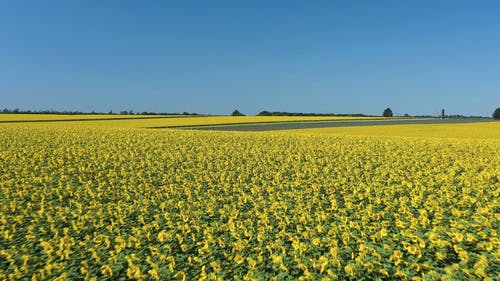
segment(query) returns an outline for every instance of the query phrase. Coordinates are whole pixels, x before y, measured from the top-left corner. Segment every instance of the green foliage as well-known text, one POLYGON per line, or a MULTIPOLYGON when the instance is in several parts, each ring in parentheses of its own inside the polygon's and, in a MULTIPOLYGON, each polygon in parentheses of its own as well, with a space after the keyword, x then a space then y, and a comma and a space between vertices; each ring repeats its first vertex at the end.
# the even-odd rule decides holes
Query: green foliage
POLYGON ((326 113, 296 112, 273 111, 273 112, 268 111, 264 110, 257 114, 257 116, 327 116, 354 117, 368 117, 371 115, 360 114, 362 113, 346 114, 330 113, 326 113))
POLYGON ((416 129, 422 137, 404 137, 412 126, 371 130, 367 127, 359 127, 366 135, 348 135, 335 130, 286 131, 254 134, 189 130, 158 130, 92 127, 66 122, 57 124, 39 124, 32 128, 23 124, 0 124, 0 147, 4 161, 0 161, 0 280, 402 280, 493 280, 500 271, 498 264, 497 184, 500 155, 487 152, 500 150, 498 139, 471 139, 469 135, 480 136, 500 127, 500 122, 491 122, 471 127, 444 125, 446 129, 429 126, 427 130, 416 129), (432 137, 437 129, 459 138, 432 137), (376 137, 380 133, 399 137, 376 137))
POLYGON ((500 120, 500 108, 496 108, 496 109, 493 114, 493 118, 497 120, 500 120))
POLYGON ((393 117, 393 113, 391 109, 389 107, 387 108, 383 111, 383 117, 393 117))
POLYGON ((246 115, 242 113, 237 110, 234 110, 231 115, 234 116, 244 116, 246 115))
POLYGON ((260 116, 272 116, 272 113, 268 111, 262 111, 257 115, 260 116))

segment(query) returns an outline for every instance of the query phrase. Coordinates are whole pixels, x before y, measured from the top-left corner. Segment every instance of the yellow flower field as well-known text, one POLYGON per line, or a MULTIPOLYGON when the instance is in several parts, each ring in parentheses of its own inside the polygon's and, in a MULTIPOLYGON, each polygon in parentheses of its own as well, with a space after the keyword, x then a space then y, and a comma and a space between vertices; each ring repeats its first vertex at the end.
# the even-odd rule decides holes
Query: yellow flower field
POLYGON ((70 123, 0 124, 0 280, 108 280, 125 279, 148 280, 387 280, 494 280, 500 277, 499 201, 500 185, 500 123, 452 125, 424 125, 342 128, 263 132, 233 132, 161 130, 91 126, 86 122, 81 127, 70 123))
MULTIPOLYGON (((161 116, 155 115, 120 115, 98 114, 72 114, 68 115, 64 114, 0 114, 0 122, 5 121, 42 121, 65 120, 88 120, 111 119, 121 119, 125 118, 127 119, 134 118, 138 119, 142 118, 155 117, 159 117, 161 116)), ((161 117, 170 117, 171 116, 162 115, 161 117)))
POLYGON ((200 125, 223 124, 256 123, 279 122, 310 121, 343 120, 363 120, 390 119, 392 118, 374 117, 329 116, 186 116, 179 115, 163 116, 156 115, 152 116, 144 115, 45 115, 13 114, 0 114, 0 123, 3 121, 22 120, 27 121, 48 121, 46 122, 39 122, 25 123, 25 125, 35 127, 79 127, 102 128, 140 128, 163 127, 195 126, 200 125), (51 122, 49 121, 57 120, 58 116, 65 122, 51 122), (83 122, 81 120, 73 121, 69 121, 75 119, 88 119, 83 122))
POLYGON ((498 122, 482 122, 480 123, 448 124, 421 124, 403 125, 381 126, 340 127, 336 127, 316 129, 308 129, 294 130, 293 133, 319 134, 361 136, 383 136, 414 137, 437 138, 481 139, 495 139, 500 140, 500 126, 498 122))

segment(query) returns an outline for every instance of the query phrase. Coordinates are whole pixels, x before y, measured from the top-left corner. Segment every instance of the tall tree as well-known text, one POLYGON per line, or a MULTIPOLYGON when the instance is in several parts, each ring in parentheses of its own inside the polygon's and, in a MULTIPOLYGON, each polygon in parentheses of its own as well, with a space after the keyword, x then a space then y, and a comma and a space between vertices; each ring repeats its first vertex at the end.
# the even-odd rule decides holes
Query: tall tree
POLYGON ((391 109, 389 107, 387 108, 383 111, 383 117, 393 117, 393 113, 391 109))
POLYGON ((245 115, 237 110, 235 110, 232 112, 232 116, 245 116, 245 115))
POLYGON ((493 118, 497 120, 500 120, 500 108, 496 108, 496 109, 493 114, 493 118))

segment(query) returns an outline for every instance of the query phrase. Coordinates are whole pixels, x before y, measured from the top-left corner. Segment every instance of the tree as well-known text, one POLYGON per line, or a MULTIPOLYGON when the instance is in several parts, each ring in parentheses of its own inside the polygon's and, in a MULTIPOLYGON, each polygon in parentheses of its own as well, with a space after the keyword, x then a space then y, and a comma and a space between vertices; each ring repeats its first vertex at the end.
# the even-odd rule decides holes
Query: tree
POLYGON ((496 109, 493 114, 493 119, 500 120, 500 108, 496 108, 496 109))
POLYGON ((268 111, 262 111, 257 115, 260 116, 272 116, 272 113, 268 111))
POLYGON ((237 110, 235 110, 232 112, 232 116, 245 116, 245 115, 237 110))
POLYGON ((386 108, 383 112, 383 117, 393 117, 393 113, 391 109, 390 108, 386 108))

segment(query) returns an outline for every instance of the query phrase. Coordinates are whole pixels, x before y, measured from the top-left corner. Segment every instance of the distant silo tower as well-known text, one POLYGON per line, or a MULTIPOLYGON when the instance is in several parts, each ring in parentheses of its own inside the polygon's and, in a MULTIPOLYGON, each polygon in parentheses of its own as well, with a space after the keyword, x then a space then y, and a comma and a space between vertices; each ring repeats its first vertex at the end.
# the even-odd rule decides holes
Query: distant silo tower
POLYGON ((442 109, 441 111, 440 118, 443 119, 445 118, 445 109, 442 109))

